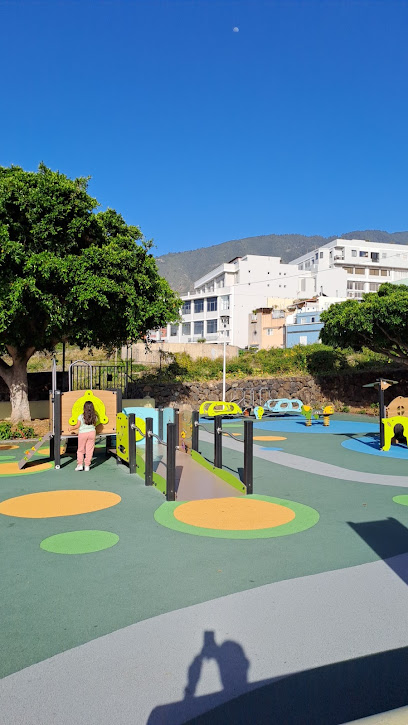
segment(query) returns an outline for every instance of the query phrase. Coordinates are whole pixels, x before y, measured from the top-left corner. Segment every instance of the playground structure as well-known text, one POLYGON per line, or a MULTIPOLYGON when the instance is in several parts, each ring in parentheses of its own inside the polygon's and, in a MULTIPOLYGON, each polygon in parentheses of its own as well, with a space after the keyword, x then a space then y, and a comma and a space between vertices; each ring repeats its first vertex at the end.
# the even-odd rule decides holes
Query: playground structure
POLYGON ((317 421, 321 417, 323 420, 323 425, 327 428, 330 424, 330 416, 334 414, 334 409, 332 405, 327 405, 320 409, 315 409, 309 405, 302 405, 301 412, 305 419, 305 425, 309 427, 312 425, 313 419, 317 421))
POLYGON ((302 409, 303 404, 301 400, 297 399, 292 399, 283 398, 279 399, 271 399, 267 400, 263 407, 265 411, 269 414, 284 414, 294 412, 300 413, 302 409))
POLYGON ((24 468, 35 453, 45 442, 50 441, 50 458, 55 462, 55 469, 60 469, 61 446, 61 439, 77 438, 77 433, 72 433, 71 426, 76 424, 78 417, 83 411, 84 402, 91 401, 94 405, 97 416, 96 430, 98 435, 106 437, 107 449, 110 444, 110 437, 116 435, 116 414, 122 410, 122 395, 120 390, 110 391, 97 391, 97 395, 91 390, 79 390, 62 393, 58 390, 54 390, 50 395, 50 431, 34 446, 25 452, 25 457, 18 463, 20 469, 24 468))
POLYGON ((201 416, 209 417, 222 416, 229 416, 242 415, 242 410, 237 403, 232 402, 216 401, 205 401, 200 405, 199 412, 201 416))
POLYGON ((180 411, 172 408, 160 409, 129 409, 125 412, 117 414, 116 461, 128 464, 130 473, 136 473, 144 479, 146 486, 154 486, 163 493, 168 501, 183 500, 191 500, 195 498, 210 498, 253 493, 253 420, 244 421, 244 466, 243 483, 235 476, 222 468, 222 445, 223 435, 230 435, 222 430, 222 420, 218 415, 214 416, 214 446, 213 465, 199 453, 199 427, 209 432, 204 425, 199 423, 199 413, 195 411, 180 411))

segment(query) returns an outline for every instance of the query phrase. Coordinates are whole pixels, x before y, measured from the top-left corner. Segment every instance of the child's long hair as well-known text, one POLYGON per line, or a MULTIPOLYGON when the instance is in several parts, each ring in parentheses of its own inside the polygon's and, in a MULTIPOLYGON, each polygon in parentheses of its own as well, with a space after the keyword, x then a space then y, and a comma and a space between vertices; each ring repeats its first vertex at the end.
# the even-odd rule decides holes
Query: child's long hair
POLYGON ((83 413, 84 423, 87 425, 94 425, 96 424, 97 416, 93 403, 91 401, 87 401, 84 405, 84 409, 83 413))

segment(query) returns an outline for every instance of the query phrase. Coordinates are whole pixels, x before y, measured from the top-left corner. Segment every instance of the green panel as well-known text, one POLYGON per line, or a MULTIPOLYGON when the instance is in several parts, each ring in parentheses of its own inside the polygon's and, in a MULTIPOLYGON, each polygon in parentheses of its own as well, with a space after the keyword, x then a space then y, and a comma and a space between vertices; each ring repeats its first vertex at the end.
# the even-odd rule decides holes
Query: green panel
POLYGON ((246 493, 246 488, 244 484, 231 473, 222 469, 216 468, 211 464, 202 456, 196 451, 191 451, 191 455, 194 460, 208 470, 240 492, 246 493))
POLYGON ((116 417, 116 453, 119 458, 129 464, 129 438, 128 417, 123 413, 118 413, 116 417))
POLYGON ((154 472, 153 475, 153 483, 156 488, 162 493, 165 495, 166 493, 166 481, 163 477, 158 474, 154 472))

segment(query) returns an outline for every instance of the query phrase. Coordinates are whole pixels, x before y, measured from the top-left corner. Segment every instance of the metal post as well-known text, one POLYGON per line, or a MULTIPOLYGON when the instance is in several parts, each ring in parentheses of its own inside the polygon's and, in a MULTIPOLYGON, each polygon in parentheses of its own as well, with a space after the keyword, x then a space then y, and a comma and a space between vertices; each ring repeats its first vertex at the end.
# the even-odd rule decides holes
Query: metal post
POLYGON ((55 390, 54 393, 54 454, 55 468, 56 470, 60 469, 60 458, 61 436, 61 394, 59 390, 55 390))
POLYGON ((380 449, 382 449, 385 444, 384 425, 382 421, 385 416, 384 395, 383 382, 380 378, 379 385, 379 408, 380 430, 380 449))
POLYGON ((145 450, 145 485, 149 486, 153 485, 153 436, 151 435, 153 432, 153 418, 146 418, 146 427, 145 450))
POLYGON ((163 408, 159 406, 158 413, 158 435, 160 440, 163 440, 163 408))
POLYGON ((246 419, 244 422, 244 483, 246 487, 247 495, 253 494, 253 420, 246 419))
POLYGON ((129 474, 136 474, 136 443, 135 420, 135 414, 129 414, 128 419, 128 439, 129 451, 128 449, 129 457, 129 474))
POLYGON ((180 412, 178 408, 174 408, 174 422, 176 426, 176 446, 179 446, 180 424, 180 412))
POLYGON ((166 501, 175 501, 175 476, 176 454, 176 427, 175 423, 167 423, 167 462, 166 485, 166 501))
POLYGON ((198 425, 199 419, 199 411, 193 411, 192 414, 192 450, 198 452, 199 444, 199 429, 198 425))
POLYGON ((214 419, 214 467, 222 469, 222 416, 215 416, 214 419))

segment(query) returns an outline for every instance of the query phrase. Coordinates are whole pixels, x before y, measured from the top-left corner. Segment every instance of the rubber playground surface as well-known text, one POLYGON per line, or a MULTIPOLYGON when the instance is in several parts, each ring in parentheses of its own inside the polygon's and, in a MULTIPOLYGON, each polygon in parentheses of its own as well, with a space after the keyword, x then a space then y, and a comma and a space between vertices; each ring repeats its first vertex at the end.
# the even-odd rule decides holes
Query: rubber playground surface
MULTIPOLYGON (((75 460, 64 454, 59 472, 47 460, 48 449, 42 449, 23 473, 16 466, 25 445, 0 445, 0 540, 1 544, 0 721, 13 725, 141 724, 222 723, 258 723, 335 725, 393 710, 376 723, 407 723, 408 692, 408 449, 397 445, 388 454, 378 451, 378 420, 364 416, 334 415, 328 428, 316 423, 308 429, 296 415, 254 422, 254 496, 235 493, 203 500, 192 493, 203 466, 190 458, 183 477, 183 499, 168 503, 156 488, 144 487, 144 481, 97 448, 90 473, 74 473, 75 460)), ((230 475, 243 478, 243 421, 224 419, 222 492, 230 475)), ((200 450, 210 470, 212 453, 212 421, 200 430, 200 450)))

